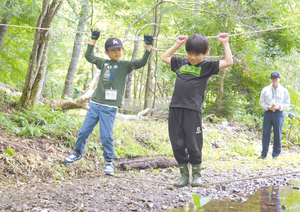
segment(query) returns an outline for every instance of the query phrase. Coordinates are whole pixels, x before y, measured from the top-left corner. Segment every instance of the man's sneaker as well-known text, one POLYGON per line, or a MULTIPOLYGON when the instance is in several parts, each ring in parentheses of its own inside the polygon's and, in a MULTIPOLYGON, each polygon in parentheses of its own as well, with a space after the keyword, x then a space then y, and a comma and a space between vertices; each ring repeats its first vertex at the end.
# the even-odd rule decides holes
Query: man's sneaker
POLYGON ((266 156, 259 156, 258 159, 266 159, 266 156))
POLYGON ((114 167, 112 163, 113 162, 107 162, 105 166, 105 171, 103 172, 107 175, 114 175, 114 167))
POLYGON ((64 159, 64 162, 69 163, 73 163, 74 161, 81 160, 82 156, 83 155, 78 154, 75 152, 73 152, 73 154, 69 156, 64 159))

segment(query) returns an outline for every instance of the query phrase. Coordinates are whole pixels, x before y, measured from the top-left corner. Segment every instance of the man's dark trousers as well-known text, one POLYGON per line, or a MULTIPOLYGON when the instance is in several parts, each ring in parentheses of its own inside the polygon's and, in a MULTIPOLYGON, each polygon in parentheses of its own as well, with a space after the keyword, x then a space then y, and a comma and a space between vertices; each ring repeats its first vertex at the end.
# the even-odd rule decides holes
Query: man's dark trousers
POLYGON ((273 126, 274 138, 273 149, 272 156, 276 158, 280 155, 281 151, 281 141, 282 129, 284 121, 284 115, 283 111, 276 110, 275 112, 268 110, 269 111, 265 111, 263 121, 263 132, 262 147, 262 151, 261 156, 266 157, 269 149, 270 138, 271 136, 272 128, 273 126))

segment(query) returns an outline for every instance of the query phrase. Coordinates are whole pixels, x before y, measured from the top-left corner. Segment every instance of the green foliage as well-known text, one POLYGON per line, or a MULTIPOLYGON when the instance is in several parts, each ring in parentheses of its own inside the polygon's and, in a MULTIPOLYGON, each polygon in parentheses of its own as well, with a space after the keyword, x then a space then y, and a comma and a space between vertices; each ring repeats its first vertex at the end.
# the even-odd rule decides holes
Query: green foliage
MULTIPOLYGON (((27 136, 31 136, 42 137, 46 135, 49 135, 59 139, 73 140, 71 141, 73 142, 68 145, 73 146, 75 138, 81 122, 77 119, 67 114, 60 111, 55 111, 51 109, 48 105, 44 105, 39 104, 33 109, 29 111, 23 110, 13 110, 13 113, 10 115, 5 115, 4 113, 0 113, 0 123, 3 129, 11 133, 13 133, 27 137, 27 136)), ((16 104, 13 102, 8 102, 11 104, 16 104)))
POLYGON ((101 148, 98 143, 96 143, 92 141, 91 141, 87 143, 87 147, 89 151, 93 151, 100 152, 102 151, 101 148))
POLYGON ((181 192, 186 194, 190 197, 192 197, 195 205, 196 211, 203 211, 203 209, 199 209, 206 204, 211 201, 212 197, 212 195, 207 196, 200 199, 200 198, 197 194, 184 191, 185 192, 181 192))
MULTIPOLYGON (((221 104, 221 112, 223 116, 229 118, 229 119, 235 115, 235 114, 244 112, 245 110, 244 106, 246 101, 246 100, 240 97, 244 97, 239 94, 231 91, 224 93, 223 100, 221 104), (238 107, 236 106, 239 105, 238 107)), ((203 108, 204 113, 207 114, 217 114, 217 108, 219 104, 216 100, 217 98, 216 94, 214 94, 210 92, 208 92, 209 98, 208 97, 203 108)))
POLYGON ((15 150, 11 148, 7 148, 4 152, 8 154, 9 156, 13 156, 14 154, 14 152, 15 150))
POLYGON ((293 104, 298 107, 300 107, 300 94, 299 94, 295 91, 291 89, 288 89, 289 91, 291 102, 291 104, 293 104))
MULTIPOLYGON (((286 78, 281 80, 293 90, 299 93, 299 89, 296 85, 300 83, 299 74, 299 34, 296 27, 278 30, 230 37, 230 42, 235 62, 226 75, 224 88, 225 96, 222 106, 222 113, 229 118, 238 111, 259 116, 261 112, 258 102, 261 89, 269 83, 269 73, 275 70, 280 70, 286 78), (234 103, 242 99, 238 107, 234 108, 234 103)), ((158 10, 158 23, 161 27, 158 37, 170 37, 175 38, 180 34, 188 34, 200 33, 209 36, 214 36, 221 32, 241 33, 258 29, 267 29, 295 24, 299 9, 294 3, 275 0, 267 4, 263 1, 219 1, 201 2, 197 5, 191 4, 194 2, 177 2, 177 4, 166 2, 159 5, 158 10), (196 9, 200 11, 191 11, 196 9)), ((95 47, 96 56, 105 57, 103 52, 105 40, 111 36, 121 37, 131 24, 153 7, 156 2, 136 0, 130 1, 121 0, 117 1, 106 0, 104 1, 91 1, 89 5, 88 20, 85 21, 85 31, 89 33, 90 27, 101 29, 103 33, 95 47)), ((4 47, 0 54, 0 77, 1 81, 21 89, 25 80, 29 58, 35 33, 34 29, 29 29, 10 27, 4 41, 4 47)), ((53 99, 60 98, 64 85, 67 71, 71 57, 72 48, 74 43, 75 32, 55 31, 52 36, 47 59, 47 80, 44 91, 43 97, 53 99)), ((21 0, 14 3, 12 10, 8 10, 4 7, 0 9, 0 14, 12 13, 10 24, 29 26, 35 26, 41 10, 42 1, 21 0)), ((80 16, 81 7, 86 1, 67 0, 54 20, 52 29, 76 31, 80 16)), ((159 97, 172 96, 176 74, 170 71, 170 66, 163 63, 159 58, 162 53, 158 51, 157 72, 157 82, 160 87, 155 94, 159 97)), ((83 36, 83 45, 81 49, 81 56, 73 83, 72 98, 77 98, 75 88, 83 92, 87 74, 90 73, 86 81, 90 82, 92 75, 92 67, 83 56, 90 37, 88 33, 83 36)), ((215 113, 218 97, 219 76, 215 76, 208 82, 207 89, 211 94, 204 107, 204 113, 215 113)), ((154 21, 154 11, 150 13, 133 25, 129 32, 128 36, 134 36, 137 30, 154 21)), ((210 38, 210 55, 223 57, 223 46, 216 38, 210 38)), ((125 50, 122 59, 130 61, 132 54, 133 40, 124 41, 125 50)), ((156 41, 158 49, 170 47, 174 44, 174 40, 160 38, 156 41)), ((152 34, 154 29, 153 24, 142 29, 141 34, 152 34)), ((145 73, 141 80, 143 93, 145 84, 145 73)), ((143 42, 140 42, 139 57, 143 52, 143 42)), ((185 53, 184 46, 176 53, 185 53)))
MULTIPOLYGON (((13 86, 19 89, 22 89, 25 80, 28 64, 30 54, 33 42, 33 34, 34 30, 14 27, 10 27, 5 37, 2 51, 0 53, 0 77, 1 81, 5 83, 13 86)), ((8 12, 12 15, 9 24, 13 25, 30 26, 35 26, 38 15, 40 4, 35 1, 22 0, 13 2, 12 9, 8 12)))
POLYGON ((294 105, 293 104, 290 110, 286 112, 285 117, 285 121, 283 127, 283 134, 282 139, 283 145, 288 146, 290 146, 296 143, 300 143, 300 107, 298 107, 294 105))

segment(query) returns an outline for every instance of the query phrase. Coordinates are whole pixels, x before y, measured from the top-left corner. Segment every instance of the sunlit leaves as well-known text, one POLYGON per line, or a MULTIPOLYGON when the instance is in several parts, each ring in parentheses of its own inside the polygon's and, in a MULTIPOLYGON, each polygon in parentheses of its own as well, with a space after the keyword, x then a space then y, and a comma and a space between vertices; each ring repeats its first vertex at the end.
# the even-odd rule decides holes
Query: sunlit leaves
POLYGON ((11 148, 7 148, 4 152, 8 154, 9 156, 13 156, 14 154, 14 152, 15 150, 11 148))
POLYGON ((199 195, 194 193, 184 191, 181 193, 184 193, 193 198, 194 203, 195 205, 196 211, 202 211, 201 207, 205 205, 206 204, 211 201, 212 197, 212 195, 207 196, 200 199, 199 195))

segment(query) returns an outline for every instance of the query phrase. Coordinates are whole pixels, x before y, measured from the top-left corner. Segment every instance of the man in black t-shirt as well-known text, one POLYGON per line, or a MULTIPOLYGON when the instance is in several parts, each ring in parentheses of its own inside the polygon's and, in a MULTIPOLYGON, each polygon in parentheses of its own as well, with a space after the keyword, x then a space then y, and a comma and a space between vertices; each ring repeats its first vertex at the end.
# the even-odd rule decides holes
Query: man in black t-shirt
POLYGON ((189 174, 188 163, 192 164, 192 174, 193 178, 192 183, 193 187, 202 185, 200 170, 202 161, 202 149, 203 143, 201 107, 207 82, 211 75, 218 74, 219 70, 231 66, 233 63, 232 56, 229 44, 229 35, 225 33, 218 34, 218 40, 223 44, 225 56, 224 60, 216 61, 203 61, 204 57, 208 54, 209 46, 209 42, 205 36, 198 34, 194 34, 189 37, 184 35, 180 35, 175 45, 165 52, 161 58, 164 62, 171 65, 171 70, 177 74, 174 91, 170 105, 168 122, 169 134, 175 159, 177 160, 180 168, 181 178, 173 185, 177 187, 182 187, 189 184, 189 174), (174 52, 181 47, 186 41, 186 46, 187 58, 181 58, 173 57, 174 52))

